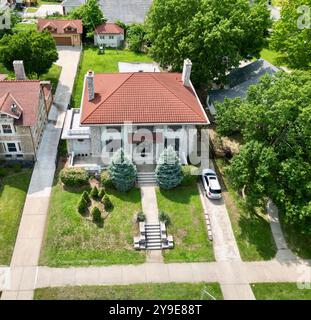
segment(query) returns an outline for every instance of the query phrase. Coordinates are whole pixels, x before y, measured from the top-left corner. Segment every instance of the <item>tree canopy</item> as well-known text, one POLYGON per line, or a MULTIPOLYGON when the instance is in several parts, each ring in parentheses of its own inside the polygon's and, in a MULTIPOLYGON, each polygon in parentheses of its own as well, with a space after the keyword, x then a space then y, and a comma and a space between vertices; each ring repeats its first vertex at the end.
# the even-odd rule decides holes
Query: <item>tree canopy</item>
POLYGON ((87 0, 87 2, 86 3, 71 11, 69 15, 71 19, 82 19, 84 31, 89 36, 93 33, 95 28, 99 25, 105 22, 106 20, 100 7, 97 0, 87 0))
POLYGON ((127 42, 130 50, 135 52, 138 53, 142 52, 146 41, 146 37, 147 33, 146 34, 145 26, 142 24, 133 24, 128 28, 127 33, 127 42))
POLYGON ((310 11, 311 5, 311 0, 292 0, 288 1, 285 1, 282 7, 281 14, 281 19, 275 23, 270 42, 271 48, 281 53, 282 55, 282 60, 288 65, 293 68, 303 69, 309 67, 311 62, 311 15, 310 11), (308 6, 309 10, 303 11, 303 6, 308 6))
POLYGON ((311 74, 301 71, 297 71, 291 74, 280 72, 273 76, 267 75, 261 78, 259 84, 250 87, 245 100, 234 99, 225 101, 225 103, 218 105, 216 119, 218 125, 217 129, 219 133, 228 135, 237 131, 241 132, 244 143, 238 155, 234 156, 228 169, 228 173, 235 187, 239 189, 245 187, 246 196, 248 201, 255 205, 259 204, 265 197, 270 197, 286 215, 288 221, 299 224, 311 233, 311 93, 311 74), (234 122, 233 131, 228 130, 230 118, 234 122))
POLYGON ((221 5, 218 0, 154 0, 146 21, 148 32, 148 37, 151 43, 150 51, 153 58, 165 67, 169 66, 175 71, 181 71, 184 58, 190 58, 193 64, 192 80, 196 83, 207 83, 215 80, 224 81, 226 72, 233 66, 237 66, 242 58, 252 55, 257 57, 264 46, 268 28, 271 22, 265 1, 257 0, 251 6, 249 0, 222 0, 221 5))
POLYGON ((23 60, 25 71, 28 76, 32 76, 34 74, 38 77, 48 71, 54 62, 56 62, 58 58, 58 54, 54 40, 49 32, 44 32, 40 33, 33 31, 25 31, 10 35, 6 34, 0 41, 0 60, 8 70, 13 70, 13 60, 23 60))

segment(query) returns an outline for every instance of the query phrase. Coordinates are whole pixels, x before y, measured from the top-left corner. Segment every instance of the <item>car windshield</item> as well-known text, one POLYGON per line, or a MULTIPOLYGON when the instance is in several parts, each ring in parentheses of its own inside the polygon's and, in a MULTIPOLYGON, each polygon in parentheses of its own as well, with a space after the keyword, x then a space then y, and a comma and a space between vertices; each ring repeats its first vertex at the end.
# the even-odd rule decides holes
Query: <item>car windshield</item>
POLYGON ((221 190, 219 189, 211 189, 210 187, 210 192, 216 194, 220 194, 221 192, 221 190))

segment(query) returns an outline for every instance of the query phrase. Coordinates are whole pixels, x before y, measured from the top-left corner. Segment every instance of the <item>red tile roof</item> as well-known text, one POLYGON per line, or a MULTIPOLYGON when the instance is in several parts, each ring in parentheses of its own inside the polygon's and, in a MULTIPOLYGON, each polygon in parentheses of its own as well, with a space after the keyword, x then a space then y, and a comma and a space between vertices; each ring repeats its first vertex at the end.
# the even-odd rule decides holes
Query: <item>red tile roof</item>
POLYGON ((56 33, 59 34, 69 34, 74 32, 69 32, 64 30, 68 27, 76 28, 77 30, 78 31, 74 33, 82 34, 83 30, 82 20, 76 20, 48 19, 38 19, 37 28, 40 33, 42 31, 49 26, 55 28, 56 28, 56 33))
POLYGON ((95 74, 94 78, 95 88, 95 97, 92 101, 88 101, 87 84, 85 86, 82 104, 82 110, 81 123, 86 125, 95 124, 121 124, 128 121, 135 123, 207 123, 208 121, 200 103, 192 89, 184 86, 182 82, 180 73, 149 73, 125 73, 103 74, 95 74))
POLYGON ((26 126, 30 126, 35 124, 36 122, 39 103, 40 91, 40 80, 26 80, 22 81, 12 80, 4 81, 0 81, 0 112, 8 114, 18 119, 15 124, 26 126), (11 107, 14 102, 18 107, 18 111, 22 111, 21 115, 17 118, 17 114, 12 113, 11 107))
POLYGON ((101 34, 117 34, 124 33, 124 29, 120 27, 114 23, 104 23, 96 27, 95 32, 101 34))

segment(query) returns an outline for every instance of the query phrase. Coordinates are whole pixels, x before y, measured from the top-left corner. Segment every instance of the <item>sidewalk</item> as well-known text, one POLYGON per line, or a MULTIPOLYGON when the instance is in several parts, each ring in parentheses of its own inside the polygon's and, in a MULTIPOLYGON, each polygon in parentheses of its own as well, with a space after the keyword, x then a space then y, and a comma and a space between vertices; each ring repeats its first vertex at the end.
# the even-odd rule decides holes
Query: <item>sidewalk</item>
POLYGON ((48 212, 49 200, 56 167, 55 162, 56 162, 57 150, 67 107, 69 102, 74 82, 74 76, 76 72, 80 55, 80 50, 75 48, 71 48, 64 47, 59 52, 59 59, 57 63, 62 66, 62 70, 55 96, 55 102, 61 101, 62 104, 58 103, 58 108, 53 104, 51 112, 57 115, 56 125, 48 123, 44 131, 43 137, 39 149, 37 159, 33 172, 24 207, 11 262, 11 287, 9 291, 3 291, 1 300, 12 299, 32 299, 37 275, 37 269, 44 232, 46 220, 48 212))

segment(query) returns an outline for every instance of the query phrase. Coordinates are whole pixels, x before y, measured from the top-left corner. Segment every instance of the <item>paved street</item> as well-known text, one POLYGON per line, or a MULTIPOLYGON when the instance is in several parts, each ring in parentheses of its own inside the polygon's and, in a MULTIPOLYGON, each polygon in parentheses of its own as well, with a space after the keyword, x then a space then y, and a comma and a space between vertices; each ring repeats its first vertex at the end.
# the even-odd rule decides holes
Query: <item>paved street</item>
POLYGON ((46 126, 38 153, 38 158, 36 162, 27 195, 15 246, 11 262, 11 290, 3 292, 1 299, 32 299, 38 264, 48 210, 50 194, 55 172, 55 165, 57 150, 65 115, 66 108, 69 103, 80 55, 80 48, 64 47, 58 50, 59 56, 58 65, 63 66, 55 96, 55 101, 56 105, 52 105, 51 116, 54 116, 55 124, 50 123, 46 126))

